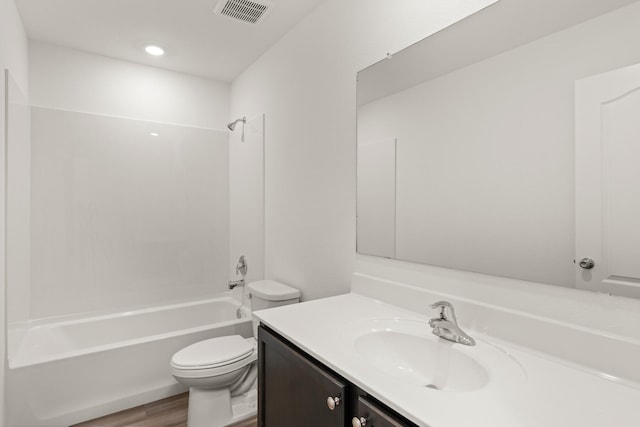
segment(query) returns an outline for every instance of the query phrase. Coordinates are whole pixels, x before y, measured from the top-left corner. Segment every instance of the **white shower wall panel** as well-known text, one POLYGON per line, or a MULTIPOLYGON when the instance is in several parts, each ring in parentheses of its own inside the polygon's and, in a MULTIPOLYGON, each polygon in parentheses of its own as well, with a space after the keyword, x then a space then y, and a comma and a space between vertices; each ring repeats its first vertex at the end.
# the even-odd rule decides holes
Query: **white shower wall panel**
POLYGON ((32 108, 31 276, 30 299, 31 319, 84 312, 111 311, 138 305, 157 304, 172 300, 222 292, 228 279, 228 199, 228 135, 224 132, 206 129, 41 108, 32 108))
POLYGON ((7 108, 6 181, 6 261, 7 265, 6 278, 7 288, 6 297, 9 302, 6 306, 6 317, 8 322, 21 321, 28 319, 29 307, 29 295, 28 291, 29 273, 30 194, 30 109, 27 98, 14 79, 10 72, 7 82, 8 99, 7 108))

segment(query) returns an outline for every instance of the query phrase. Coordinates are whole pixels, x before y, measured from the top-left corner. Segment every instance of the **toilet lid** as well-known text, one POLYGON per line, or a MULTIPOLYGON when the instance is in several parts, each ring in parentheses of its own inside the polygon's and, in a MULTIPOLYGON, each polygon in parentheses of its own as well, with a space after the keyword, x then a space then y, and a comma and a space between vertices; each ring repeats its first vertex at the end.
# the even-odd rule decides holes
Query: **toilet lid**
POLYGON ((241 360, 252 354, 254 350, 253 346, 244 338, 238 335, 226 336, 205 340, 188 346, 173 355, 171 362, 174 366, 186 369, 200 369, 221 366, 241 360))

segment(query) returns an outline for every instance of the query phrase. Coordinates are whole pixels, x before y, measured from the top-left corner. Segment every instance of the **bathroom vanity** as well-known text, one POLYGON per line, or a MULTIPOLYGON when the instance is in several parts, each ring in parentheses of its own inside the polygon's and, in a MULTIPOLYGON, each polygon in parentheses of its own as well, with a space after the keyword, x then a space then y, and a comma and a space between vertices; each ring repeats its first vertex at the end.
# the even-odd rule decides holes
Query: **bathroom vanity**
POLYGON ((352 426, 400 427, 404 426, 411 427, 416 425, 379 402, 372 396, 315 359, 269 328, 261 325, 258 332, 259 358, 259 407, 258 412, 259 426, 297 427, 301 425, 301 420, 310 420, 304 425, 333 427, 352 426))
MULTIPOLYGON (((389 303, 377 299, 376 295, 352 293, 254 313, 261 321, 259 336, 259 427, 314 426, 346 426, 495 427, 568 427, 637 426, 638 420, 635 409, 640 398, 640 386, 632 367, 627 376, 613 375, 606 369, 594 368, 557 355, 566 347, 580 348, 585 352, 596 347, 604 360, 608 350, 589 338, 578 340, 567 326, 554 321, 550 322, 558 335, 545 329, 546 320, 538 319, 539 325, 531 326, 523 313, 522 318, 514 317, 514 311, 451 299, 463 327, 476 342, 474 347, 445 341, 433 335, 428 320, 437 316, 437 312, 428 308, 434 297, 429 291, 386 284, 385 290, 394 296, 389 303), (529 347, 504 337, 500 324, 529 340, 529 347), (544 339, 558 351, 537 347, 544 339), (406 305, 410 304, 424 307, 418 311, 406 305)), ((626 349, 613 355, 616 365, 626 366, 636 360, 638 344, 628 340, 626 349)), ((355 282, 356 292, 366 289, 373 293, 377 285, 372 280, 364 287, 355 282)), ((576 332, 584 332, 584 327, 577 327, 576 332)))

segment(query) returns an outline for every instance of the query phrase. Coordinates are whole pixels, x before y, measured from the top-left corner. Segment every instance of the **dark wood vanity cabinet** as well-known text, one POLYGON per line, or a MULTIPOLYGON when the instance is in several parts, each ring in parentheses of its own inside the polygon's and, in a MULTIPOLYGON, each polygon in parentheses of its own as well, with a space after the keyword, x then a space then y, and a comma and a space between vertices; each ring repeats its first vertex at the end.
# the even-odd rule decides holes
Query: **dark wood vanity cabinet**
POLYGON ((364 427, 418 427, 374 400, 374 398, 347 381, 302 351, 275 332, 261 325, 258 332, 259 357, 258 362, 258 427, 337 427, 362 425, 364 427))
POLYGON ((382 427, 403 427, 409 425, 413 425, 402 421, 390 414, 378 405, 368 400, 362 396, 358 396, 357 406, 354 415, 357 421, 352 421, 353 427, 365 427, 369 426, 382 427))

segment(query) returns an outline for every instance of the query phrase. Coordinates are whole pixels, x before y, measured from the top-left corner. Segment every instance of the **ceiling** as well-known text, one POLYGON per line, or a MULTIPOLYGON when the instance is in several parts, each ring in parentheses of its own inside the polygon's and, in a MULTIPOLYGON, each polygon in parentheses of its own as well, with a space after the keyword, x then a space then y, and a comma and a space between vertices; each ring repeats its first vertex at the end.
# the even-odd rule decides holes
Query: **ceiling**
POLYGON ((219 0, 16 0, 27 34, 30 39, 64 46, 115 58, 201 76, 224 82, 230 82, 316 7, 323 0, 271 0, 272 6, 265 18, 256 24, 249 24, 218 15, 212 12, 219 0), (144 52, 144 46, 153 43, 165 48, 165 56, 153 57, 144 52))

